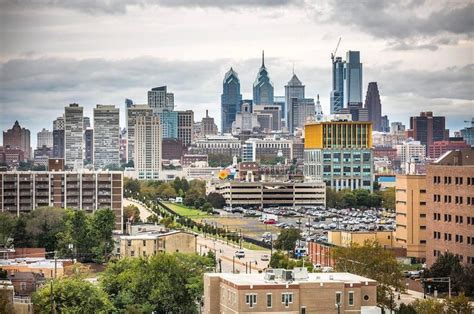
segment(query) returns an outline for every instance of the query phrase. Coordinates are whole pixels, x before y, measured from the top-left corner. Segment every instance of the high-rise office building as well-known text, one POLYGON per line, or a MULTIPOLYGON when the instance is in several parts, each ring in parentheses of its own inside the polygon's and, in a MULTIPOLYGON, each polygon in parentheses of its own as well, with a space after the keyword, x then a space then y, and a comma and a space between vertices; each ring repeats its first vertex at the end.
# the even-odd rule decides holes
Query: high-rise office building
POLYGON ((423 262, 426 257, 426 252, 427 234, 426 230, 428 209, 427 211, 426 175, 396 175, 396 241, 399 246, 407 249, 407 256, 415 259, 419 262, 423 262))
POLYGON ((191 110, 187 110, 185 111, 178 111, 178 139, 181 140, 182 144, 186 146, 189 146, 192 142, 194 138, 194 112, 191 110))
POLYGON ((85 164, 92 164, 94 159, 94 139, 93 135, 94 131, 92 128, 89 128, 84 131, 84 160, 85 164))
POLYGON ((234 71, 232 67, 225 75, 223 82, 223 92, 221 96, 221 133, 230 133, 232 129, 232 124, 235 120, 236 113, 240 111, 242 96, 240 92, 240 81, 237 72, 234 71))
POLYGON ((405 132, 406 126, 401 122, 392 122, 390 125, 390 132, 394 134, 403 134, 405 132))
POLYGON ((419 116, 410 117, 410 128, 409 133, 411 137, 425 145, 427 149, 435 141, 439 141, 447 139, 449 136, 449 130, 445 128, 445 116, 433 116, 433 112, 421 112, 419 116))
POLYGON ((119 108, 117 108, 113 105, 97 105, 94 109, 94 130, 93 134, 94 142, 94 167, 97 169, 103 169, 109 165, 120 166, 120 129, 119 108))
POLYGON ((285 126, 287 125, 286 122, 287 111, 286 106, 286 100, 285 96, 274 96, 274 106, 278 106, 280 109, 280 116, 282 121, 281 126, 285 126))
POLYGON ((334 114, 340 112, 338 111, 344 107, 344 101, 343 97, 344 93, 344 64, 341 57, 337 57, 332 59, 332 90, 330 94, 330 114, 334 114))
POLYGON ((373 164, 372 141, 372 130, 370 122, 337 121, 313 122, 305 125, 304 162, 304 175, 305 181, 312 182, 317 182, 324 181, 327 186, 336 190, 349 189, 362 189, 373 190, 373 164))
POLYGON ((136 116, 135 133, 135 145, 134 164, 138 179, 143 180, 158 180, 160 177, 161 169, 162 151, 161 147, 162 139, 161 135, 162 129, 160 122, 160 118, 157 116, 136 116))
POLYGON ((81 170, 83 166, 83 107, 79 106, 80 105, 74 103, 65 108, 64 121, 64 128, 65 132, 64 141, 64 148, 65 166, 73 170, 81 170))
POLYGON ((251 132, 255 131, 261 127, 258 121, 257 113, 253 113, 251 109, 251 105, 248 103, 243 103, 241 107, 241 111, 236 114, 236 118, 232 125, 232 134, 239 134, 242 132, 251 132))
POLYGON ((83 120, 83 128, 84 130, 91 127, 90 119, 89 117, 85 117, 84 115, 83 120))
POLYGON ((274 101, 274 88, 267 71, 264 61, 264 52, 262 52, 262 63, 257 75, 257 77, 253 85, 253 105, 272 105, 274 101))
POLYGON ((429 211, 426 218, 427 222, 427 228, 426 262, 429 267, 434 263, 439 255, 449 252, 457 256, 461 262, 470 265, 474 264, 474 215, 473 211, 474 203, 474 154, 474 148, 469 148, 448 152, 435 162, 427 166, 426 182, 427 204, 429 211))
POLYGON ((135 147, 134 149, 135 137, 135 129, 136 121, 137 117, 142 116, 149 116, 153 115, 152 109, 147 105, 134 105, 127 109, 127 146, 128 144, 127 151, 127 161, 133 161, 134 159, 135 147))
POLYGON ((316 111, 314 99, 310 98, 291 98, 288 106, 289 110, 288 121, 288 131, 292 134, 297 129, 303 129, 306 123, 315 120, 315 111, 316 111))
MULTIPOLYGON (((472 146, 474 145, 474 118, 472 118, 470 122, 471 126, 470 127, 466 127, 460 130, 461 135, 466 142, 467 143, 472 146)), ((468 122, 470 121, 466 121, 464 122, 468 122)))
POLYGON ((162 128, 162 138, 178 138, 178 112, 172 111, 164 111, 164 112, 157 114, 159 116, 160 120, 160 124, 162 128))
POLYGON ((390 123, 389 119, 387 115, 383 115, 381 118, 381 131, 384 132, 390 132, 390 123))
POLYGON ((292 122, 293 118, 292 103, 294 102, 293 99, 299 100, 305 98, 305 87, 296 75, 295 76, 294 72, 292 77, 285 87, 285 102, 286 112, 284 112, 286 125, 291 133, 294 128, 292 122))
POLYGON ((270 131, 277 131, 281 129, 281 106, 275 105, 258 105, 254 106, 253 110, 257 115, 258 121, 261 127, 270 131), (265 120, 269 122, 267 124, 262 122, 265 120))
POLYGON ((160 87, 152 88, 148 93, 148 106, 152 109, 154 114, 159 114, 166 111, 174 111, 174 94, 167 92, 167 86, 162 86, 160 87))
POLYGON ((56 129, 54 130, 53 131, 53 156, 51 157, 58 158, 64 158, 64 144, 65 130, 63 129, 56 129))
POLYGON ((382 118, 381 105, 380 96, 378 88, 377 82, 369 82, 364 107, 368 109, 369 121, 372 122, 374 131, 382 131, 382 118))
POLYGON ((44 146, 51 148, 53 147, 53 136, 52 132, 44 128, 39 132, 37 134, 37 147, 40 148, 44 146))
POLYGON ((202 137, 206 137, 206 135, 217 135, 218 131, 217 125, 215 124, 214 119, 208 115, 208 111, 206 108, 206 116, 202 118, 201 123, 201 129, 200 136, 202 137))
POLYGON ((56 130, 64 130, 64 116, 63 116, 56 118, 53 122, 53 131, 56 130))
POLYGON ((28 160, 31 158, 30 133, 28 129, 21 127, 18 121, 15 122, 12 128, 7 130, 3 132, 3 146, 12 149, 18 149, 22 150, 24 154, 24 158, 28 160))
POLYGON ((346 60, 344 64, 344 93, 343 91, 344 107, 346 107, 352 104, 362 104, 362 84, 363 80, 362 69, 362 64, 360 61, 360 51, 348 51, 346 55, 346 60))
POLYGON ((367 122, 369 121, 369 112, 367 108, 363 108, 362 103, 352 103, 347 106, 347 107, 340 109, 338 113, 341 114, 350 114, 352 118, 352 121, 356 121, 367 122))

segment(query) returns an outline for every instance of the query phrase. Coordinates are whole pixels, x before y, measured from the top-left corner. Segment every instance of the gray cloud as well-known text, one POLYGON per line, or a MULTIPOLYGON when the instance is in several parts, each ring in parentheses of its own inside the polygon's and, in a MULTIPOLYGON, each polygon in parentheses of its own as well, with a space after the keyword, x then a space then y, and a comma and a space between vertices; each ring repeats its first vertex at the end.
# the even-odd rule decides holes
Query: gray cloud
POLYGON ((129 7, 134 6, 147 7, 154 6, 177 7, 191 7, 212 8, 231 9, 265 7, 278 7, 293 4, 302 4, 304 0, 0 0, 0 4, 5 7, 59 7, 78 11, 90 14, 122 14, 126 13, 129 7))
POLYGON ((408 50, 421 49, 436 50, 439 45, 455 44, 459 38, 472 38, 474 31, 474 4, 471 0, 464 3, 456 3, 452 1, 441 2, 437 1, 408 1, 372 0, 351 1, 343 0, 330 0, 325 14, 320 15, 321 11, 317 11, 317 16, 330 20, 345 26, 353 26, 375 37, 390 40, 393 48, 397 50, 408 50))

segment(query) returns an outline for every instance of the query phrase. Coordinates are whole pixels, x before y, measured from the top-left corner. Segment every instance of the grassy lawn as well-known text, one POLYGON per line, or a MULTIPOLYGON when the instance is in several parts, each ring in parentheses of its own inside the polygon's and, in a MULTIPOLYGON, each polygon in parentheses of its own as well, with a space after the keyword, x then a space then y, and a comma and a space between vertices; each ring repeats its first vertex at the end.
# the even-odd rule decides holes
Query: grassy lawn
POLYGON ((194 219, 201 218, 208 218, 213 216, 202 211, 195 209, 189 208, 183 205, 167 202, 163 202, 165 205, 178 214, 182 216, 194 219))

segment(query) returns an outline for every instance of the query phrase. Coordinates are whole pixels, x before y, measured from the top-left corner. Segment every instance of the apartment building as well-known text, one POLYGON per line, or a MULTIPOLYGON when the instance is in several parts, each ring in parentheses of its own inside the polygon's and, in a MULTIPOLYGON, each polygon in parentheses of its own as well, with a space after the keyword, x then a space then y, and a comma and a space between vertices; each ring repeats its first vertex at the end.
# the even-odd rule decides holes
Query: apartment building
POLYGON ((398 246, 407 249, 407 257, 411 257, 418 261, 424 261, 426 257, 427 231, 427 216, 428 212, 427 205, 427 196, 426 175, 397 175, 396 180, 396 241, 398 246))
POLYGON ((229 134, 223 135, 207 135, 203 138, 197 139, 195 142, 195 146, 190 148, 190 153, 197 154, 224 154, 232 156, 240 156, 241 152, 241 143, 239 139, 229 134))
POLYGON ((284 182, 226 182, 214 186, 216 192, 220 193, 225 199, 228 206, 241 206, 258 207, 281 206, 302 206, 306 205, 319 206, 325 206, 325 185, 322 183, 284 182))
POLYGON ((474 264, 474 148, 452 151, 443 154, 435 163, 428 165, 426 178, 427 200, 427 206, 429 210, 426 220, 428 240, 426 250, 427 264, 432 265, 439 255, 445 252, 450 252, 458 256, 462 263, 474 264))
POLYGON ((123 172, 80 172, 58 171, 56 172, 8 172, 0 173, 0 211, 12 213, 18 215, 29 212, 41 207, 48 207, 69 208, 91 212, 101 208, 111 208, 116 215, 116 229, 121 231, 123 214, 122 205, 123 172))
POLYGON ((376 281, 349 273, 307 273, 306 268, 295 268, 294 270, 270 269, 266 273, 254 274, 208 273, 204 274, 204 313, 208 314, 219 313, 324 313, 360 313, 366 310, 376 309, 376 281))

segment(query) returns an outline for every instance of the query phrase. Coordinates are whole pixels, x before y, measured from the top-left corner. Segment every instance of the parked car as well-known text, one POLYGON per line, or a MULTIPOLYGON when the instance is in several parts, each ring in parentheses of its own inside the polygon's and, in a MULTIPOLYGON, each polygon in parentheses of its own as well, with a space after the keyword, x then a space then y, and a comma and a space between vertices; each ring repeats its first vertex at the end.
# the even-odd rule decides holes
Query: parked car
POLYGON ((264 221, 264 224, 275 224, 278 222, 274 219, 268 219, 264 221))
POLYGON ((269 261, 270 259, 268 254, 263 254, 261 257, 261 261, 269 261))
POLYGON ((237 250, 235 253, 235 257, 239 258, 239 259, 241 258, 245 258, 245 251, 243 250, 237 250))

